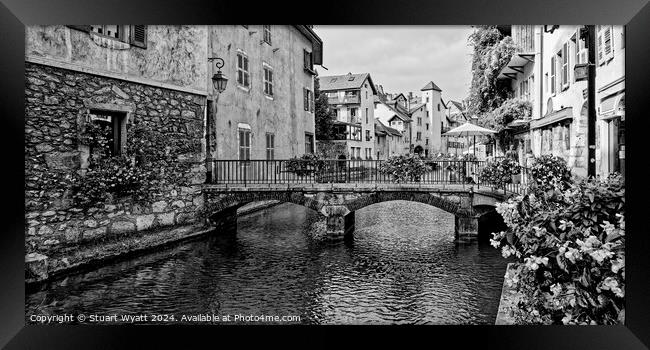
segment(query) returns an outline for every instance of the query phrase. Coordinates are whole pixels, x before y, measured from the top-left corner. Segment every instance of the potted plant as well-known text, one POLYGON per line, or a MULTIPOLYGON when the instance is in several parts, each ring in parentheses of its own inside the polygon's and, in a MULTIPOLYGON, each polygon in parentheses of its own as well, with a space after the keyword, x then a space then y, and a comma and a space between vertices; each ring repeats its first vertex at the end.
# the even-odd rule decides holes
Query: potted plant
POLYGON ((286 170, 295 174, 301 177, 310 175, 316 173, 320 172, 324 165, 324 161, 319 158, 315 155, 310 153, 311 154, 305 154, 300 157, 301 158, 295 157, 289 160, 286 167, 286 170))

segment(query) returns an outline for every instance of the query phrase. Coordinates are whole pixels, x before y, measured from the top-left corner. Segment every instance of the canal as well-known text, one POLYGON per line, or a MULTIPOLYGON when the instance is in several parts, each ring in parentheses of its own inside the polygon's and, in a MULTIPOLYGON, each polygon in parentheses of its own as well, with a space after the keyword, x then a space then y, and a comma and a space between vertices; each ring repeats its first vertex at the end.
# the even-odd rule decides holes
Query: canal
POLYGON ((323 240, 324 226, 316 213, 304 207, 288 203, 239 217, 237 235, 214 235, 167 250, 119 263, 58 281, 26 296, 26 314, 97 314, 101 315, 174 314, 176 322, 184 314, 299 316, 302 324, 494 324, 507 261, 488 243, 454 244, 454 216, 436 208, 418 203, 395 201, 369 206, 356 212, 356 229, 353 240, 331 244, 323 240))

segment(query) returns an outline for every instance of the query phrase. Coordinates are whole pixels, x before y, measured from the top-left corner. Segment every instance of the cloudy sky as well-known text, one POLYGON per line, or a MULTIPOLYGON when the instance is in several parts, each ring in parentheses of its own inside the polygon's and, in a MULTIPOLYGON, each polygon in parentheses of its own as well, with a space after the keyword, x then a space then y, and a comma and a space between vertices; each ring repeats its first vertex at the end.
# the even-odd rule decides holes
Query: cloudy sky
POLYGON ((315 25, 314 29, 323 41, 323 64, 328 70, 316 66, 320 76, 370 72, 374 83, 383 85, 386 92, 405 92, 412 91, 419 94, 421 88, 429 81, 433 81, 443 90, 442 95, 444 100, 460 100, 467 97, 471 78, 471 59, 472 47, 468 46, 468 37, 472 30, 470 26, 321 26, 315 25))

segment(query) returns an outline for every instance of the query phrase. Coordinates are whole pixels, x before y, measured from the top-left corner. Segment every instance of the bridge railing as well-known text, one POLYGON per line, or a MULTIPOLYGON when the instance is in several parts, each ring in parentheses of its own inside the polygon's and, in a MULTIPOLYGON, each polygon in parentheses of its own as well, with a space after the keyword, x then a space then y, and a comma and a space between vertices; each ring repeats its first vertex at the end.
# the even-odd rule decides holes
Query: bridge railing
MULTIPOLYGON (((273 184, 296 183, 312 184, 317 183, 395 183, 392 175, 380 171, 385 160, 349 160, 329 159, 314 163, 285 160, 208 160, 208 171, 211 175, 207 182, 211 184, 273 184)), ((483 168, 487 166, 487 161, 461 161, 441 160, 439 161, 425 161, 429 169, 422 176, 400 182, 410 184, 460 184, 475 185, 478 189, 482 186, 507 192, 522 193, 529 181, 529 171, 523 167, 520 176, 516 177, 509 183, 497 185, 481 181, 479 175, 483 168)))

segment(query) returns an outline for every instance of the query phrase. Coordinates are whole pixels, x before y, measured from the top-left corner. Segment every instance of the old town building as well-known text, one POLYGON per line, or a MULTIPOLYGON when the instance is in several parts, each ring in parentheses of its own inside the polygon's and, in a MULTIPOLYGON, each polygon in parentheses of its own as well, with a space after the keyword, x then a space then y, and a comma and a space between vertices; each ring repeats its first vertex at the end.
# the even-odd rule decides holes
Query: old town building
MULTIPOLYGON (((210 26, 209 56, 223 58, 225 62, 222 71, 229 79, 229 87, 217 97, 216 108, 208 108, 211 124, 211 157, 217 159, 286 159, 315 151, 314 96, 314 66, 322 63, 322 41, 309 26, 277 25, 227 25, 223 26, 210 26)), ((210 73, 203 78, 207 85, 216 71, 215 64, 210 64, 210 73)))
POLYGON ((377 91, 370 74, 366 73, 355 74, 349 73, 344 75, 332 76, 323 76, 319 78, 320 84, 320 91, 328 96, 328 102, 336 115, 335 127, 338 135, 344 135, 347 154, 340 154, 348 159, 373 159, 375 152, 374 147, 375 143, 374 136, 375 126, 374 122, 375 118, 373 104, 377 91))
POLYGON ((207 180, 206 159, 286 158, 314 151, 313 64, 321 64, 323 44, 309 26, 236 26, 54 25, 26 27, 26 100, 25 147, 26 250, 29 262, 49 260, 50 268, 75 263, 64 252, 67 248, 125 239, 134 234, 161 227, 196 223, 203 205, 203 197, 198 186, 207 180), (211 77, 216 71, 212 57, 224 59, 222 70, 229 79, 228 89, 216 96, 211 77), (147 199, 136 198, 135 189, 147 185, 147 199), (212 130, 206 136, 206 122, 212 130), (93 183, 107 188, 91 188, 93 183), (102 199, 87 200, 94 195, 102 199))
POLYGON ((452 136, 444 135, 446 132, 467 122, 469 118, 467 117, 465 108, 461 102, 451 100, 446 103, 446 114, 443 119, 442 138, 442 153, 449 154, 461 154, 466 148, 466 144, 467 138, 465 137, 452 136))
MULTIPOLYGON (((533 155, 552 154, 564 158, 575 175, 587 176, 588 159, 587 130, 588 119, 587 80, 576 80, 575 64, 586 64, 588 59, 588 46, 581 32, 583 26, 547 25, 518 25, 512 26, 510 34, 519 49, 500 72, 499 78, 511 80, 512 97, 528 101, 532 104, 532 120, 519 120, 508 126, 516 132, 514 141, 522 162, 528 152, 533 155)), ((612 172, 623 172, 624 162, 624 63, 625 51, 624 28, 620 26, 596 26, 596 104, 597 116, 595 142, 596 154, 596 175, 605 176, 612 172)))
POLYGON ((395 129, 385 125, 377 118, 375 120, 375 143, 376 159, 380 160, 384 160, 391 156, 398 155, 399 151, 403 147, 402 142, 402 133, 395 129))

